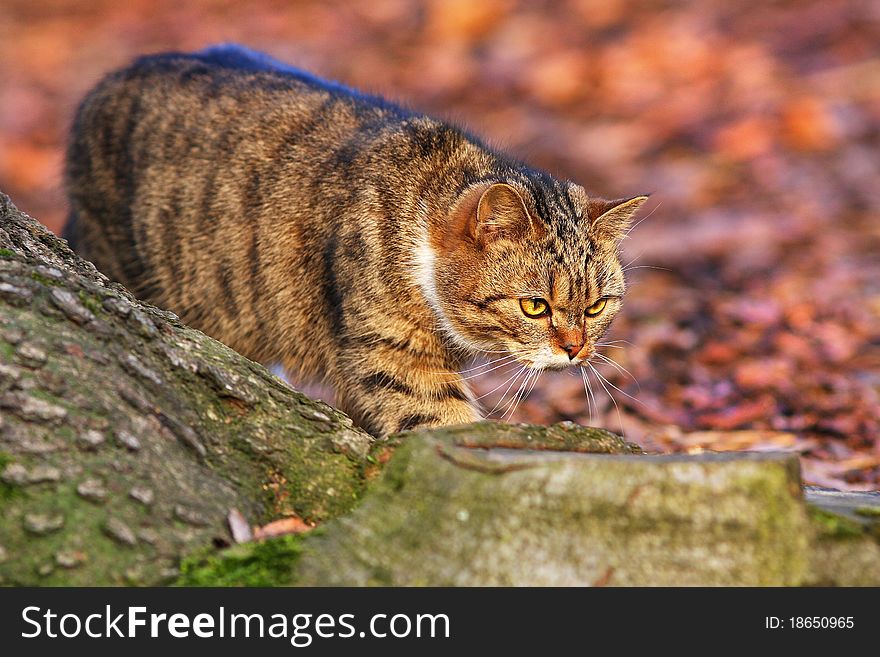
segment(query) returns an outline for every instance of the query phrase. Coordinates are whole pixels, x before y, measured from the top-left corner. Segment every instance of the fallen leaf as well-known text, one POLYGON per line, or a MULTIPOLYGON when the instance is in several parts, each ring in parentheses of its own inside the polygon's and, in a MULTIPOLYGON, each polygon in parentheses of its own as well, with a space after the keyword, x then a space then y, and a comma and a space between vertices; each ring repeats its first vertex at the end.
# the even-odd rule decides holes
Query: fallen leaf
POLYGON ((260 540, 290 534, 299 534, 307 532, 315 527, 307 523, 296 516, 292 516, 271 522, 266 525, 254 528, 253 533, 254 540, 260 540))

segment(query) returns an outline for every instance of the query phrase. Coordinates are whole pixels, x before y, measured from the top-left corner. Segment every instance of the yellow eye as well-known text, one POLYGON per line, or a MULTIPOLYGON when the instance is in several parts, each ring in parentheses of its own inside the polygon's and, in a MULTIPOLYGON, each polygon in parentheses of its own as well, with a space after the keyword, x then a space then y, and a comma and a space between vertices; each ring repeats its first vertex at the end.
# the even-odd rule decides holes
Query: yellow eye
POLYGON ((607 298, 601 298, 586 310, 585 314, 590 317, 594 317, 599 315, 605 308, 607 304, 607 298))
POLYGON ((527 317, 534 318, 538 318, 549 314, 550 310, 549 305, 546 300, 539 298, 526 298, 520 300, 520 305, 523 312, 527 317))

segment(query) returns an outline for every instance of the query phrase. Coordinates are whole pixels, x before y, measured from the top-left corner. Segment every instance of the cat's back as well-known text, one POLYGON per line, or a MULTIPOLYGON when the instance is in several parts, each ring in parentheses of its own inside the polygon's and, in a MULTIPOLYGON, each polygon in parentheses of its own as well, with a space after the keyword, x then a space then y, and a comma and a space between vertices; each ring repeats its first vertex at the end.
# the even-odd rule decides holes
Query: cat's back
POLYGON ((82 103, 75 119, 67 156, 66 179, 72 212, 64 233, 79 254, 144 299, 178 312, 184 319, 249 354, 259 354, 250 344, 270 333, 260 327, 259 305, 291 303, 285 296, 295 280, 302 290, 319 290, 327 277, 321 256, 345 229, 340 224, 357 212, 357 203, 350 200, 348 170, 368 171, 360 162, 382 133, 390 133, 410 114, 395 105, 316 77, 238 46, 222 46, 195 53, 173 53, 145 57, 103 79, 82 103))
POLYGON ((96 185, 137 186, 144 171, 168 161, 223 164, 236 155, 234 147, 247 141, 252 147, 263 147, 265 157, 273 148, 326 148, 331 140, 339 140, 367 125, 397 120, 407 115, 405 111, 377 97, 369 96, 278 62, 267 56, 236 45, 223 45, 192 53, 167 53, 141 57, 128 67, 106 76, 86 97, 76 113, 67 158, 66 176, 73 200, 85 199, 96 185))
MULTIPOLYGON (((197 263, 213 255, 213 247, 228 251, 223 242, 247 231, 259 232, 256 223, 279 219, 273 208, 300 208, 303 219, 320 213, 304 212, 317 187, 337 174, 339 161, 367 148, 373 135, 410 114, 389 102, 322 79, 240 46, 224 45, 193 53, 170 53, 141 57, 130 66, 105 77, 84 100, 76 115, 67 156, 66 178, 72 213, 64 234, 78 252, 113 277, 154 301, 160 301, 155 280, 167 277, 165 258, 175 255, 197 263)), ((291 221, 297 218, 288 210, 283 217, 291 221)))
POLYGON ((143 56, 137 59, 129 66, 106 76, 84 100, 78 113, 77 122, 129 111, 143 111, 153 103, 168 103, 161 108, 166 113, 176 115, 197 113, 218 102, 229 107, 230 100, 252 106, 271 99, 276 109, 285 109, 288 116, 294 117, 297 109, 310 110, 312 103, 344 104, 367 119, 374 119, 384 116, 405 116, 407 111, 379 97, 362 93, 338 83, 326 80, 273 59, 267 55, 233 44, 227 44, 191 53, 174 52, 143 56), (187 97, 192 97, 199 107, 188 107, 185 103, 187 97))

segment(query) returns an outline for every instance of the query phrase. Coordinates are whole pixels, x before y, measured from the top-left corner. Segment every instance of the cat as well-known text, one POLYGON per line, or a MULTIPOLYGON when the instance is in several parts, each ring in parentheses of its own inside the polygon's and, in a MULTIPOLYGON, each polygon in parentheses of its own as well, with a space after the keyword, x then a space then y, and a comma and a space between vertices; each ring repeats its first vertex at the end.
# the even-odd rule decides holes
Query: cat
POLYGON ((296 376, 324 379, 335 388, 338 406, 375 437, 420 427, 464 423, 480 419, 482 413, 460 369, 473 354, 502 355, 534 371, 584 365, 619 308, 626 288, 617 246, 646 196, 610 201, 590 197, 582 187, 527 166, 452 125, 316 77, 239 46, 223 45, 196 52, 146 56, 99 82, 77 110, 66 160, 66 183, 72 210, 64 235, 77 252, 145 300, 178 313, 182 319, 256 361, 279 362, 296 376))

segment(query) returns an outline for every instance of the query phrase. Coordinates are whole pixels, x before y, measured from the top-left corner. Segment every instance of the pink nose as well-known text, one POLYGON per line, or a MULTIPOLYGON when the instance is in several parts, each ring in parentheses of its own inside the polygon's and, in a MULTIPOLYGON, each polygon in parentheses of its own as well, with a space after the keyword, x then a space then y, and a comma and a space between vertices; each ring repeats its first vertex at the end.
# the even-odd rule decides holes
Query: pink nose
POLYGON ((577 357, 578 353, 582 350, 584 344, 577 344, 568 342, 560 347, 569 355, 569 359, 572 360, 577 357))

